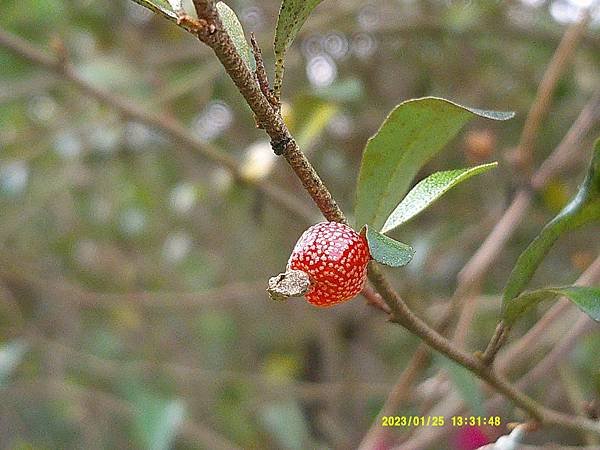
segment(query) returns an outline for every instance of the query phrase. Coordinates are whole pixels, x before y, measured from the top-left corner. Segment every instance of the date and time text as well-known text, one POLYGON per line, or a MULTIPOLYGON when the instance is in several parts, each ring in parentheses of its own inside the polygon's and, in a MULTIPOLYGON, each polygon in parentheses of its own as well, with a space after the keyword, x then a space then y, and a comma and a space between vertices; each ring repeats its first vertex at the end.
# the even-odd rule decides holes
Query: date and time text
POLYGON ((441 427, 449 425, 456 427, 491 426, 498 427, 502 425, 502 419, 498 416, 453 416, 449 417, 441 416, 415 416, 409 415, 407 416, 383 416, 381 419, 381 426, 386 427, 441 427))

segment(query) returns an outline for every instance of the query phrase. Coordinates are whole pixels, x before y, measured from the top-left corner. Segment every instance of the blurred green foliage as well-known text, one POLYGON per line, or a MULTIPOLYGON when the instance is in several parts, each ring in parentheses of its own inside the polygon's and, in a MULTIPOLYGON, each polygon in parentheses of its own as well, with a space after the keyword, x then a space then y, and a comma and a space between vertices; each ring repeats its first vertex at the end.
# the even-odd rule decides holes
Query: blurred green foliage
MULTIPOLYGON (((202 156, 183 153, 159 131, 122 117, 111 107, 90 99, 67 82, 0 48, 0 447, 9 449, 130 448, 354 448, 359 443, 415 348, 417 340, 386 322, 360 298, 330 310, 317 310, 299 300, 280 305, 269 302, 264 291, 268 277, 283 270, 294 242, 308 224, 282 211, 202 156)), ((352 211, 362 148, 394 105, 409 98, 433 95, 484 108, 517 111, 517 118, 502 124, 476 119, 419 175, 498 160, 499 168, 460 187, 403 227, 402 238, 417 250, 414 260, 391 278, 411 305, 425 319, 433 320, 454 290, 457 273, 485 237, 515 192, 516 180, 507 156, 516 143, 539 82, 570 17, 555 13, 559 1, 499 2, 378 1, 323 2, 315 10, 289 51, 283 93, 285 118, 344 210, 352 211)), ((285 164, 265 153, 265 135, 210 51, 180 29, 125 0, 4 0, 0 9, 0 25, 49 52, 63 44, 75 69, 92 84, 183 123, 194 135, 241 162, 254 161, 253 177, 265 177, 304 204, 317 222, 321 217, 285 164)), ((551 217, 575 193, 599 127, 596 123, 559 178, 542 194, 485 281, 484 296, 466 345, 475 350, 484 346, 500 313, 499 294, 518 255, 551 217)), ((561 140, 600 81, 600 43, 595 20, 560 85, 534 149, 538 165, 561 140)), ((600 248, 597 226, 579 229, 557 243, 532 281, 535 286, 570 284, 595 259, 600 248)), ((255 31, 271 76, 273 65, 272 43, 279 2, 228 1, 247 32, 255 31)), ((600 395, 597 353, 600 337, 596 331, 582 342, 570 359, 586 399, 600 395)), ((542 311, 535 310, 512 331, 517 335, 530 326, 542 311)), ((420 413, 418 399, 398 413, 420 413)), ((427 375, 445 367, 435 359, 427 375)), ((534 361, 514 369, 522 374, 534 361)), ((562 404, 558 395, 545 402, 562 404)))

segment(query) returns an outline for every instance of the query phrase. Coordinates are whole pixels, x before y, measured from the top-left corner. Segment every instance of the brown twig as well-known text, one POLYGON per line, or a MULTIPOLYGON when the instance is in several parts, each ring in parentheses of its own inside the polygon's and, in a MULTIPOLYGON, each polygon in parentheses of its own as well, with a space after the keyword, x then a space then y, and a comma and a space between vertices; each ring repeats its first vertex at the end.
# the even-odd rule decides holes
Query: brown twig
MULTIPOLYGON (((229 36, 222 26, 215 10, 213 2, 196 0, 195 4, 200 19, 206 20, 207 26, 199 30, 198 35, 199 39, 211 47, 251 108, 264 126, 265 130, 271 138, 274 150, 281 150, 311 196, 328 220, 345 221, 345 217, 316 173, 291 136, 280 115, 275 113, 263 95, 253 76, 238 54, 229 36)), ((392 320, 404 326, 434 348, 465 367, 484 380, 538 420, 579 430, 584 430, 600 434, 600 426, 587 419, 578 417, 573 418, 545 408, 533 400, 515 389, 509 384, 492 373, 475 358, 458 349, 413 314, 391 287, 376 265, 371 265, 369 277, 392 311, 392 320)), ((54 62, 43 55, 50 66, 54 67, 54 62)), ((66 71, 63 75, 73 75, 66 71)))
POLYGON ((533 161, 533 149, 543 120, 548 112, 557 83, 563 74, 569 62, 572 58, 579 43, 584 34, 590 20, 590 14, 587 10, 580 20, 567 29, 558 46, 546 70, 538 88, 537 95, 526 119, 517 151, 518 163, 528 179, 533 161))
MULTIPOLYGON (((568 309, 574 309, 572 304, 567 298, 562 298, 517 342, 500 352, 494 369, 497 373, 505 375, 509 370, 523 361, 528 360, 539 351, 540 346, 543 345, 542 336, 547 333, 551 325, 564 317, 568 309)), ((414 450, 431 447, 435 439, 440 439, 440 435, 450 430, 430 428, 421 432, 403 444, 402 448, 414 450)), ((579 278, 575 284, 579 285, 593 285, 600 280, 600 256, 589 267, 579 278)), ((444 406, 435 412, 436 415, 452 416, 460 413, 462 406, 462 400, 453 396, 439 403, 444 406)), ((547 364, 550 359, 555 363, 561 362, 569 354, 564 352, 564 347, 559 350, 549 359, 543 358, 536 367, 542 364, 546 365, 546 370, 549 368, 547 364)), ((486 408, 492 410, 499 407, 505 397, 497 395, 486 402, 486 408)), ((533 380, 528 373, 517 382, 516 386, 520 389, 524 389, 531 385, 533 380)), ((543 374, 543 370, 537 369, 538 374, 543 374)), ((572 346, 575 341, 569 339, 572 346)), ((560 336, 561 343, 564 338, 560 336)))
POLYGON ((493 335, 484 351, 481 355, 480 358, 484 364, 488 366, 492 364, 494 360, 496 355, 501 348, 504 344, 507 338, 510 331, 510 328, 506 325, 504 321, 500 321, 496 327, 493 335))
MULTIPOLYGON (((496 370, 502 373, 506 373, 510 367, 515 365, 529 357, 551 325, 559 320, 564 315, 567 310, 573 306, 572 302, 565 298, 561 298, 537 321, 535 325, 531 328, 517 341, 513 344, 505 348, 499 355, 496 365, 496 370)), ((577 280, 575 284, 585 286, 593 285, 600 281, 600 257, 598 257, 577 280)))
POLYGON ((22 39, 0 29, 0 45, 6 48, 36 64, 46 68, 66 79, 85 94, 117 110, 123 115, 146 125, 163 133, 178 145, 173 147, 175 151, 189 151, 193 155, 201 155, 211 161, 229 170, 236 179, 261 192, 272 201, 290 213, 310 223, 314 217, 306 210, 305 206, 289 194, 268 181, 248 180, 244 178, 240 167, 236 160, 226 154, 219 151, 209 143, 201 142, 186 130, 181 124, 169 117, 151 112, 129 101, 125 98, 97 88, 84 79, 70 65, 63 65, 56 59, 40 51, 22 39))
MULTIPOLYGON (((214 23, 215 31, 211 33, 199 32, 199 39, 211 47, 261 123, 271 138, 275 151, 282 149, 284 155, 315 202, 329 221, 346 222, 345 217, 337 205, 332 196, 306 158, 292 138, 280 115, 270 109, 268 102, 261 94, 260 88, 251 75, 250 71, 237 53, 233 44, 217 19, 214 23)), ((493 374, 475 358, 457 348, 413 314, 387 281, 378 267, 371 262, 369 269, 369 278, 392 312, 391 320, 403 326, 421 338, 433 348, 467 368, 501 392, 536 419, 547 419, 567 427, 578 429, 585 428, 600 434, 600 427, 585 418, 574 418, 546 409, 530 398, 517 391, 505 381, 493 374)), ((199 17, 203 17, 202 10, 198 10, 199 17)), ((205 17, 209 20, 210 15, 205 17)))
POLYGON ((424 369, 429 361, 430 355, 429 347, 425 345, 420 345, 412 356, 410 364, 402 372, 400 377, 396 382, 393 388, 389 393, 382 408, 378 414, 371 427, 360 443, 359 450, 369 450, 382 447, 382 443, 386 441, 389 434, 391 434, 391 430, 381 426, 383 416, 395 415, 400 405, 409 398, 411 388, 420 374, 424 369))
MULTIPOLYGON (((4 397, 3 402, 7 402, 7 396, 17 401, 22 401, 23 397, 33 395, 48 396, 50 399, 64 401, 65 398, 78 403, 80 408, 84 408, 94 405, 100 406, 112 414, 130 419, 134 418, 138 412, 133 404, 100 390, 80 386, 74 383, 68 383, 52 378, 48 379, 38 379, 17 383, 12 383, 8 386, 0 388, 0 396, 4 397)), ((177 433, 191 445, 200 445, 217 450, 235 450, 240 449, 235 444, 203 424, 185 419, 177 433)))
POLYGON ((271 90, 270 85, 262 56, 262 52, 254 34, 255 33, 251 33, 251 43, 256 64, 256 73, 257 80, 265 98, 278 110, 280 109, 280 103, 271 90))
MULTIPOLYGON (((564 163, 570 156, 571 151, 594 125, 600 117, 600 90, 598 90, 582 111, 561 142, 531 178, 531 188, 523 188, 517 192, 511 203, 483 243, 459 272, 457 286, 448 306, 434 327, 439 333, 444 334, 451 323, 453 316, 461 304, 470 305, 463 312, 457 321, 461 326, 456 328, 454 339, 457 344, 465 340, 468 321, 466 316, 471 316, 476 304, 476 291, 491 266, 523 219, 531 204, 534 191, 542 190, 559 171, 564 169, 564 163)), ((428 349, 422 343, 404 371, 411 373, 418 367, 424 367, 422 353, 428 349)), ((370 448, 365 445, 368 437, 372 442, 374 436, 382 432, 379 422, 374 422, 360 448, 370 448)), ((538 135, 531 125, 528 131, 524 130, 521 140, 530 141, 528 136, 538 135)), ((532 107, 530 114, 543 116, 547 104, 544 109, 539 107, 532 107)), ((551 70, 552 76, 544 77, 551 81, 558 76, 557 67, 551 70)), ((493 360, 493 355, 489 352, 486 356, 489 365, 493 360)), ((406 377, 402 374, 398 382, 404 386, 406 377)), ((401 403, 388 402, 397 409, 401 403)), ((544 90, 551 88, 551 84, 547 80, 544 90)), ((558 45, 562 52, 566 52, 565 45, 558 45)), ((572 31, 568 43, 573 39, 572 31)), ((493 349, 495 353, 501 347, 493 349)), ((571 50, 571 43, 566 48, 571 50)), ((526 120, 533 123, 533 119, 526 120)), ((583 32, 578 28, 578 32, 583 32)))
POLYGON ((396 294, 377 266, 371 264, 369 268, 369 278, 388 305, 392 310, 391 321, 401 325, 422 339, 431 347, 469 370, 512 401, 516 405, 524 410, 533 418, 543 423, 556 425, 583 431, 600 434, 600 424, 583 417, 574 417, 551 410, 543 406, 514 388, 514 387, 494 373, 477 358, 462 351, 455 347, 451 342, 431 328, 424 322, 412 313, 401 299, 396 294))

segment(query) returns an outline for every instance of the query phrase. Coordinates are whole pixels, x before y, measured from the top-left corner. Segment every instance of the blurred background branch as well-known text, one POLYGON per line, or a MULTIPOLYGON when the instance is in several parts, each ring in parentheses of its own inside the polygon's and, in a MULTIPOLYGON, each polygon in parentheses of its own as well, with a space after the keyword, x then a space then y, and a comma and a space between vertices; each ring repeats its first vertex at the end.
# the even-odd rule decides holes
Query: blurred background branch
MULTIPOLYGON (((41 48, 65 48, 75 80, 67 81, 54 56, 42 56, 58 73, 52 76, 0 49, 0 323, 2 362, 0 378, 4 390, 45 379, 110 396, 135 408, 153 403, 152 411, 177 412, 178 400, 184 401, 186 421, 197 424, 196 435, 184 424, 172 444, 179 448, 217 445, 268 448, 356 448, 416 348, 416 340, 395 327, 383 326, 379 315, 357 300, 328 311, 316 311, 297 301, 283 307, 268 303, 259 282, 284 266, 295 237, 319 216, 283 166, 274 164, 269 145, 206 49, 187 33, 127 2, 19 2, 8 0, 0 18, 1 27, 41 48)), ((462 317, 470 331, 457 337, 470 350, 483 348, 497 320, 500 290, 518 253, 576 190, 592 139, 598 134, 598 17, 595 9, 562 76, 557 79, 535 142, 533 188, 515 207, 522 219, 501 236, 504 242, 482 272, 465 269, 458 279, 462 287, 477 279, 476 288, 463 297, 453 293, 456 277, 518 195, 508 149, 515 148, 544 72, 566 29, 578 19, 581 7, 565 0, 530 2, 471 2, 467 4, 322 2, 289 52, 283 114, 293 134, 304 138, 314 164, 344 210, 351 210, 354 194, 349 174, 357 173, 361 148, 393 105, 407 98, 434 94, 477 106, 518 110, 517 120, 501 127, 475 121, 442 157, 429 163, 427 172, 500 159, 500 171, 460 189, 402 230, 402 241, 415 243, 417 258, 392 281, 420 316, 433 323, 444 317, 449 298, 469 298, 471 312, 462 317)), ((148 418, 137 413, 112 418, 108 402, 83 404, 60 390, 49 402, 40 390, 31 389, 32 399, 0 408, 0 447, 144 447, 148 418)), ((598 398, 597 331, 582 323, 568 329, 579 317, 562 302, 533 311, 512 336, 517 350, 523 341, 536 342, 506 373, 519 378, 538 364, 562 365, 587 402, 598 398)), ((406 372, 395 393, 404 398, 389 413, 403 415, 474 408, 446 374, 446 365, 419 350, 422 369, 406 372)), ((566 283, 597 266, 597 226, 576 231, 556 247, 533 283, 566 283)), ((230 2, 247 31, 255 31, 268 67, 272 67, 270 44, 279 2, 230 2)), ((520 387, 549 406, 566 411, 573 396, 544 378, 520 387)), ((410 445, 438 448, 432 439, 444 432, 453 446, 461 430, 413 429, 410 445)), ((531 433, 529 441, 583 444, 587 437, 552 429, 545 437, 531 433)), ((486 392, 486 412, 519 417, 506 403, 486 392)), ((411 430, 391 429, 385 445, 404 444, 411 430)), ((507 433, 504 425, 480 430, 490 442, 507 433)))

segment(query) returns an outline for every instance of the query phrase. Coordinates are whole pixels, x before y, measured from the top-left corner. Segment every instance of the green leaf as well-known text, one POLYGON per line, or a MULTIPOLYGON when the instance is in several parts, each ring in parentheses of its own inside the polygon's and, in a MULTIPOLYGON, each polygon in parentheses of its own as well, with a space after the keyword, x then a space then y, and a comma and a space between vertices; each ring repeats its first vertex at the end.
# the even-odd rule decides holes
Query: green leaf
POLYGON ((446 370, 451 381, 464 401, 470 408, 471 415, 485 416, 486 412, 484 408, 484 399, 480 384, 475 376, 467 369, 442 355, 438 355, 438 359, 441 367, 446 370))
POLYGON ((485 172, 492 168, 498 166, 496 162, 473 167, 440 172, 437 172, 420 181, 406 196, 395 209, 387 219, 381 231, 383 233, 388 232, 411 219, 424 210, 448 191, 455 186, 475 175, 485 172))
POLYGON ((269 404, 262 409, 261 416, 262 421, 265 427, 273 436, 280 448, 295 450, 301 450, 309 447, 310 437, 308 424, 301 410, 296 402, 291 400, 284 402, 269 404))
POLYGON ((520 255, 510 275, 503 293, 503 304, 516 297, 522 292, 549 251, 558 238, 563 234, 591 222, 600 220, 600 139, 595 142, 594 155, 587 175, 574 198, 543 228, 539 234, 520 255))
POLYGON ((325 100, 337 102, 350 102, 359 100, 363 94, 364 90, 364 87, 360 79, 354 77, 350 77, 342 80, 336 81, 329 86, 312 88, 311 91, 315 95, 325 100))
POLYGON ((401 103, 391 112, 375 135, 369 139, 364 152, 358 181, 355 214, 357 227, 367 223, 377 229, 381 228, 389 214, 408 190, 415 176, 425 163, 445 146, 469 120, 477 116, 498 120, 507 120, 515 115, 511 112, 486 111, 462 106, 441 98, 427 97, 401 103))
POLYGON ((0 347, 0 386, 5 385, 12 373, 18 366, 29 348, 28 344, 26 342, 19 340, 15 340, 0 347))
POLYGON ((177 399, 165 399, 154 395, 144 391, 138 391, 134 397, 134 404, 138 412, 134 421, 135 429, 143 448, 150 450, 170 450, 178 429, 183 423, 185 416, 185 409, 182 401, 177 399))
POLYGON ((222 23, 229 36, 230 36, 238 53, 252 72, 256 71, 256 63, 251 49, 245 37, 242 26, 233 10, 223 2, 218 2, 216 6, 218 12, 222 23))
POLYGON ((395 240, 376 231, 365 225, 361 231, 365 233, 371 255, 373 259, 382 264, 394 267, 401 267, 407 265, 411 260, 414 255, 414 249, 408 245, 395 240))
POLYGON ((154 12, 165 16, 173 21, 177 21, 177 16, 170 6, 168 2, 163 0, 132 0, 136 3, 144 7, 149 9, 154 12))
POLYGON ((285 60, 285 54, 303 25, 312 11, 322 0, 282 0, 275 32, 274 46, 275 60, 275 72, 274 89, 275 95, 279 98, 282 84, 285 60))
POLYGON ((504 304, 503 311, 503 320, 510 326, 525 312, 538 303, 546 299, 554 297, 558 295, 566 297, 594 320, 600 323, 600 288, 596 287, 578 286, 565 286, 567 287, 546 288, 523 293, 517 297, 509 300, 504 304))
POLYGON ((322 133, 329 122, 338 110, 337 105, 333 103, 314 96, 301 96, 293 102, 293 112, 296 119, 296 124, 293 128, 293 133, 300 148, 305 150, 309 148, 322 133))

